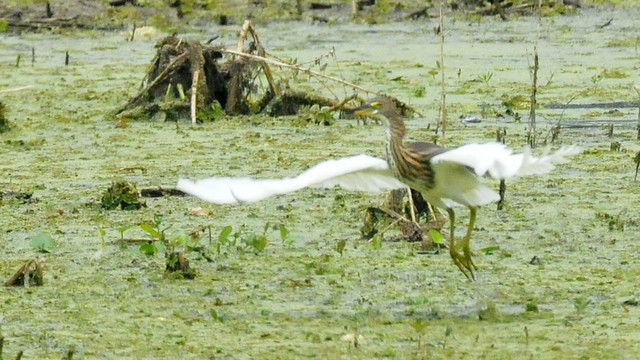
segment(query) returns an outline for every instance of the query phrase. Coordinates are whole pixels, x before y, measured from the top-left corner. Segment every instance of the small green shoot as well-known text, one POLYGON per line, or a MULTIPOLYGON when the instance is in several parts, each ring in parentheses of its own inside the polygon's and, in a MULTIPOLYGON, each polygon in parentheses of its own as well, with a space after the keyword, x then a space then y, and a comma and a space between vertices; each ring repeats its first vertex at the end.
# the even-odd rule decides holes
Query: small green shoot
POLYGON ((213 319, 219 322, 224 322, 226 318, 227 317, 222 314, 218 314, 218 313, 215 309, 211 309, 210 312, 211 315, 213 319))
POLYGON ((423 320, 424 319, 417 318, 412 324, 411 322, 411 327, 415 330, 418 335, 418 339, 417 346, 418 344, 418 349, 419 349, 423 348, 421 342, 424 329, 428 326, 428 322, 423 320))
POLYGON ((253 248, 256 253, 262 252, 268 244, 268 240, 266 236, 266 232, 270 225, 268 222, 265 226, 262 234, 251 233, 248 237, 244 239, 244 243, 251 248, 253 248))
POLYGON ((124 232, 130 228, 132 227, 130 226, 120 226, 115 229, 120 233, 120 242, 121 248, 124 248, 124 232))
POLYGON ((101 239, 101 243, 103 246, 105 242, 105 238, 106 232, 102 227, 98 226, 97 228, 99 232, 101 239))
POLYGON ((374 235, 371 240, 371 244, 374 249, 381 249, 383 240, 382 235, 379 233, 378 233, 374 235))
POLYGON ((56 245, 54 239, 48 233, 41 232, 34 236, 34 237, 31 241, 30 246, 37 251, 45 253, 49 253, 55 249, 56 245))
POLYGON ((476 79, 476 81, 482 82, 487 86, 489 86, 489 83, 493 76, 493 73, 489 71, 488 73, 478 75, 478 76, 476 79))
POLYGON ((591 304, 591 302, 589 299, 582 297, 578 297, 574 299, 574 307, 579 317, 580 317, 591 304))
POLYGON ((345 239, 341 239, 337 242, 336 247, 336 251, 341 255, 342 255, 346 245, 346 241, 345 239))

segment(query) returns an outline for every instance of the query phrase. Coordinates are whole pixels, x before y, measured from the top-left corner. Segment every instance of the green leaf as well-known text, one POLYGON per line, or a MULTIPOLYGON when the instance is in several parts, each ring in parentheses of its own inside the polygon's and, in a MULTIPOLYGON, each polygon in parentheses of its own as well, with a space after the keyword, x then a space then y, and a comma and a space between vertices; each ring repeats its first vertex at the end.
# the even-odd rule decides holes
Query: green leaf
POLYGON ((182 230, 177 230, 173 232, 172 232, 169 238, 169 243, 174 246, 178 245, 182 246, 186 244, 189 239, 189 235, 186 231, 182 230))
POLYGON ((106 233, 106 231, 102 228, 98 226, 98 228, 97 228, 99 232, 101 237, 104 237, 106 233))
POLYGON ((142 253, 150 256, 155 254, 157 250, 155 246, 153 244, 145 243, 139 247, 139 251, 142 253))
POLYGON ((286 228, 284 224, 281 224, 279 225, 280 235, 283 242, 288 238, 290 233, 288 229, 286 228))
POLYGON ((53 238, 48 233, 41 232, 35 235, 30 244, 32 248, 38 251, 48 253, 55 249, 56 244, 53 238))
POLYGON ((130 226, 120 226, 116 228, 117 231, 122 234, 127 230, 133 226, 128 225, 130 226))
POLYGON ((414 330, 419 333, 423 331, 428 325, 428 322, 421 319, 416 319, 411 325, 414 330))
POLYGON ((155 214, 154 217, 154 222, 156 226, 156 228, 159 228, 163 221, 163 215, 161 214, 155 214))
POLYGON ((161 241, 157 241, 153 242, 153 244, 154 248, 155 247, 157 252, 162 253, 166 253, 166 248, 163 242, 161 241))
POLYGON ((141 223, 140 226, 141 229, 148 233, 151 237, 158 238, 160 234, 159 233, 153 225, 146 223, 141 223))
POLYGON ((264 250, 268 244, 268 239, 263 235, 253 235, 251 245, 256 251, 260 252, 264 250))
POLYGON ((500 250, 500 247, 498 246, 489 246, 491 247, 486 247, 480 250, 482 252, 486 255, 490 255, 499 250, 500 250))
POLYGON ((228 236, 231 234, 232 230, 232 226, 225 226, 220 233, 218 237, 218 241, 223 244, 227 242, 228 242, 228 236))
POLYGON ((434 229, 429 229, 429 234, 433 242, 433 243, 442 245, 445 244, 446 240, 444 237, 438 230, 434 229))

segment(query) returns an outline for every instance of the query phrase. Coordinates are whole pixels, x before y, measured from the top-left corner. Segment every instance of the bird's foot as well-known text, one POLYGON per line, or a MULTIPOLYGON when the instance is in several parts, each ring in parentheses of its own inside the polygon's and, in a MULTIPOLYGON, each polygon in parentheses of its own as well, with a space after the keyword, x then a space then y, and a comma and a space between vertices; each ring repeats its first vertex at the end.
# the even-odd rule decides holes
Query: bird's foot
POLYGON ((470 240, 467 236, 460 241, 455 244, 456 250, 459 256, 463 258, 463 263, 466 267, 470 269, 477 270, 477 266, 473 262, 472 257, 475 255, 470 248, 470 240), (459 251, 462 251, 462 255, 460 255, 459 251))
POLYGON ((471 258, 471 253, 463 250, 463 255, 459 252, 452 246, 450 249, 450 255, 453 261, 463 274, 471 281, 475 281, 474 270, 478 270, 477 269, 471 258))

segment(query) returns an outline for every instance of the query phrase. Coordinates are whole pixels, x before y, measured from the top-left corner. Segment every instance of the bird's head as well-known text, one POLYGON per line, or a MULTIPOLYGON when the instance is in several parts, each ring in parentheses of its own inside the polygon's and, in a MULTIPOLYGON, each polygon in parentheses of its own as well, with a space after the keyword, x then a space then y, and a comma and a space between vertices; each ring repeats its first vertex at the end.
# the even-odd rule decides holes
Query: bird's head
POLYGON ((387 97, 378 97, 363 105, 352 110, 351 113, 361 116, 364 115, 378 115, 388 121, 388 120, 399 117, 399 113, 397 108, 391 99, 387 97))

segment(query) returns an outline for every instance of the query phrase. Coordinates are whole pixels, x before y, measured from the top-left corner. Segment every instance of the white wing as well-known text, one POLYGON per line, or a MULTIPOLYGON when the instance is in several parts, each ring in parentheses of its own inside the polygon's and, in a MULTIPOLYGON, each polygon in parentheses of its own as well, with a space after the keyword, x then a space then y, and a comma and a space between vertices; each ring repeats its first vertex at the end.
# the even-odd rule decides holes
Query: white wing
POLYGON ((178 179, 177 189, 206 201, 222 204, 242 202, 256 202, 270 196, 293 192, 306 187, 319 187, 330 188, 337 185, 349 190, 372 191, 377 191, 402 188, 407 186, 394 177, 385 160, 365 155, 355 156, 322 162, 305 171, 296 177, 280 179, 261 179, 217 177, 199 180, 195 182, 185 179, 178 179))
POLYGON ((498 179, 503 179, 512 177, 539 174, 543 174, 549 172, 554 168, 554 164, 566 162, 565 157, 577 154, 581 152, 580 148, 574 145, 560 149, 552 154, 547 154, 539 157, 531 156, 529 147, 525 147, 522 153, 513 155, 513 151, 501 143, 493 142, 492 143, 476 144, 469 144, 447 151, 432 158, 431 163, 436 164, 443 162, 452 162, 464 165, 473 169, 476 174, 480 176, 487 174, 493 178, 498 179))

